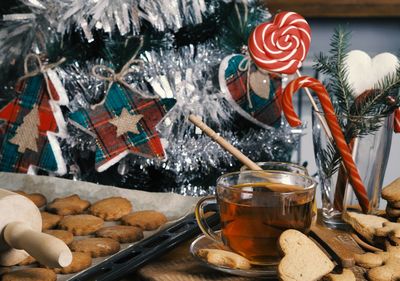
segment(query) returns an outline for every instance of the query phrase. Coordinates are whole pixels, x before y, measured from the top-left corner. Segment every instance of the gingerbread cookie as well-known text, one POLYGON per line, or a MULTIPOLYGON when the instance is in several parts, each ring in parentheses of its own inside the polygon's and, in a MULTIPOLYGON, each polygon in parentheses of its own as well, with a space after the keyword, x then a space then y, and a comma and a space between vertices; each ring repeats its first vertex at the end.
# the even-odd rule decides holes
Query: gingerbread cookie
POLYGON ((399 272, 400 265, 400 259, 393 258, 393 259, 390 258, 385 261, 384 265, 378 267, 372 268, 372 269, 368 271, 368 279, 372 281, 389 281, 400 280, 400 270, 399 272))
POLYGON ((66 267, 62 268, 54 268, 54 271, 58 274, 69 274, 76 273, 85 269, 91 266, 92 262, 92 258, 90 254, 89 253, 79 252, 72 252, 73 259, 70 265, 66 267))
POLYGON ((393 208, 395 208, 400 209, 400 201, 388 201, 388 204, 387 205, 393 208))
POLYGON ((349 269, 347 269, 345 268, 341 274, 335 274, 331 273, 324 277, 323 280, 326 281, 356 281, 356 278, 353 272, 349 269))
POLYGON ((19 261, 18 265, 23 266, 30 265, 35 263, 38 261, 35 258, 29 255, 29 256, 20 262, 19 261))
POLYGON ((45 230, 44 233, 51 235, 61 240, 67 245, 71 244, 73 240, 73 235, 71 232, 64 230, 45 230))
POLYGON ((201 257, 205 259, 209 263, 219 266, 227 267, 237 269, 242 269, 247 270, 251 268, 251 264, 249 260, 242 256, 236 253, 224 250, 218 249, 200 249, 197 254, 201 257))
POLYGON ((143 232, 141 228, 133 226, 115 225, 116 226, 112 226, 104 227, 96 231, 96 236, 100 237, 109 238, 119 241, 121 243, 130 243, 138 241, 144 238, 143 233, 143 232))
POLYGON ((27 269, 23 269, 10 272, 3 275, 1 280, 4 281, 56 281, 57 277, 54 271, 49 269, 43 268, 25 268, 27 269))
POLYGON ((357 265, 367 269, 373 268, 382 265, 384 261, 384 255, 378 253, 374 253, 368 252, 370 253, 360 254, 355 254, 354 258, 357 265))
POLYGON ((281 260, 278 266, 278 274, 281 281, 306 280, 318 280, 329 273, 334 269, 335 265, 323 251, 308 237, 302 233, 293 229, 289 229, 282 233, 279 238, 279 245, 284 256, 281 260))
POLYGON ((400 200, 400 177, 399 177, 388 185, 382 189, 382 194, 381 194, 383 198, 390 202, 399 202, 400 200))
POLYGON ((382 226, 382 227, 376 229, 375 234, 376 236, 383 237, 396 238, 400 238, 400 223, 386 222, 384 222, 382 226))
POLYGON ((144 210, 146 211, 142 211, 134 212, 130 214, 126 215, 121 218, 122 223, 126 225, 136 226, 141 228, 144 230, 154 230, 158 228, 167 222, 167 218, 164 214, 157 211, 151 210, 144 210))
POLYGON ((400 217, 400 209, 397 208, 393 208, 388 205, 387 204, 386 210, 386 214, 391 218, 396 218, 400 217))
POLYGON ((398 246, 400 246, 400 238, 392 236, 389 236, 390 241, 395 245, 398 246))
POLYGON ((78 195, 74 194, 67 197, 62 198, 58 198, 53 201, 47 206, 47 210, 53 213, 55 213, 59 215, 67 215, 80 214, 87 209, 90 205, 89 201, 85 200, 82 200, 78 195))
POLYGON ((42 230, 45 230, 53 228, 57 226, 62 217, 58 215, 42 211, 41 213, 42 221, 42 230))
POLYGON ((23 191, 14 191, 17 193, 28 198, 29 199, 39 208, 43 207, 47 202, 47 200, 45 196, 39 193, 30 193, 30 194, 23 191))
POLYGON ((116 241, 110 238, 88 238, 86 239, 73 241, 70 247, 72 251, 88 253, 94 258, 99 257, 111 255, 119 251, 121 245, 116 241))
POLYGON ((390 243, 386 242, 386 252, 367 253, 362 255, 356 255, 355 258, 357 264, 365 268, 370 268, 368 272, 368 280, 375 281, 391 281, 400 279, 400 271, 398 270, 400 267, 400 247, 390 245, 390 243))
POLYGON ((129 214, 132 210, 132 205, 130 201, 124 198, 120 197, 112 197, 103 199, 95 203, 90 207, 89 212, 94 215, 99 217, 107 221, 120 219, 123 216, 129 214))
POLYGON ((386 218, 379 217, 379 216, 364 214, 353 212, 344 212, 343 216, 343 220, 350 224, 356 232, 366 239, 369 243, 373 244, 376 232, 376 230, 382 227, 384 223, 389 222, 386 218))
POLYGON ((67 230, 78 236, 83 235, 87 235, 93 233, 102 227, 104 222, 102 219, 92 215, 87 215, 83 214, 81 215, 75 215, 67 216, 62 219, 59 224, 59 227, 62 229, 67 230))

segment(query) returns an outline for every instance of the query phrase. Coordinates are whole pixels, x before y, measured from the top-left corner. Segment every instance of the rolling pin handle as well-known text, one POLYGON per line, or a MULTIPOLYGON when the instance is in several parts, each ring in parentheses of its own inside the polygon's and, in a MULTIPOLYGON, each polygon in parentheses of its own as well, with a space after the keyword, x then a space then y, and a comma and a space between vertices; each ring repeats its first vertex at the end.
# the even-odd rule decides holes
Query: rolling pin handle
POLYGON ((65 243, 56 237, 43 233, 35 231, 28 225, 22 222, 11 222, 4 229, 3 235, 6 243, 13 248, 24 250, 37 260, 42 264, 53 268, 66 267, 72 262, 72 253, 65 243))

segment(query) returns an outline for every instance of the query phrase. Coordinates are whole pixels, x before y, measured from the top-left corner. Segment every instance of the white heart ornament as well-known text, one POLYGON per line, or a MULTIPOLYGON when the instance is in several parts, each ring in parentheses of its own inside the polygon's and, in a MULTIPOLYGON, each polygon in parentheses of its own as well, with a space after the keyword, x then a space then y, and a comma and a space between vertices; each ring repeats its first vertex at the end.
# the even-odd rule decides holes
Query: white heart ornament
POLYGON ((379 82, 386 76, 391 73, 395 74, 398 66, 399 66, 399 61, 397 57, 390 53, 381 53, 372 58, 365 52, 358 50, 353 50, 348 53, 344 63, 347 70, 349 84, 353 91, 356 97, 363 93, 366 90, 373 89, 375 85, 379 82))

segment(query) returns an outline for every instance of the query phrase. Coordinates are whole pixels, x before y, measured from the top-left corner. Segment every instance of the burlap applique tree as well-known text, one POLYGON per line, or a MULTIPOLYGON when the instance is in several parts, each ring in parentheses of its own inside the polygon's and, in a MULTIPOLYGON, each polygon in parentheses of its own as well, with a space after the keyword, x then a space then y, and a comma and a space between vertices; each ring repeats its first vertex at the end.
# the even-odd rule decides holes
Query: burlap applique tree
POLYGON ((34 106, 30 112, 24 117, 22 122, 20 126, 16 130, 15 136, 9 140, 9 142, 18 146, 18 152, 23 153, 28 149, 35 152, 38 152, 37 141, 39 137, 39 114, 37 106, 34 106))
POLYGON ((25 76, 20 79, 16 86, 17 97, 0 110, 0 120, 4 120, 0 127, 0 171, 27 173, 35 174, 39 168, 43 170, 61 175, 65 174, 67 170, 57 138, 66 138, 65 123, 59 106, 68 104, 68 99, 59 79, 51 69, 57 65, 43 65, 38 56, 33 54, 26 57, 25 68, 25 76), (36 70, 30 71, 26 68, 30 59, 35 59, 37 66, 36 70))

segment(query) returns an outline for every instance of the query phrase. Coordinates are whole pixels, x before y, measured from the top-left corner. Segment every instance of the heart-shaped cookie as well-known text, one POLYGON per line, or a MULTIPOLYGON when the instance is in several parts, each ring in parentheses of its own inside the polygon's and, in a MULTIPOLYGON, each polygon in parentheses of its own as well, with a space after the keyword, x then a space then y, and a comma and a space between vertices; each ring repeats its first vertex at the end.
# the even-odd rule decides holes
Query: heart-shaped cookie
POLYGON ((279 239, 279 245, 284 255, 278 266, 278 271, 280 280, 287 281, 316 281, 333 270, 334 264, 317 245, 304 234, 294 229, 289 229, 282 233, 279 239))
POLYGON ((348 53, 344 62, 347 70, 348 77, 348 81, 353 90, 356 97, 363 93, 366 90, 373 89, 376 84, 389 74, 396 73, 396 70, 399 64, 398 58, 394 55, 390 53, 381 53, 372 58, 365 52, 358 50, 353 50, 348 53))
POLYGON ((267 128, 280 125, 281 115, 282 109, 281 105, 282 87, 281 88, 282 81, 279 75, 258 70, 254 64, 247 65, 249 58, 239 54, 236 54, 225 57, 219 66, 219 82, 221 90, 225 97, 238 113, 252 122, 262 127, 267 128), (249 81, 249 92, 247 91, 248 83, 249 81), (247 70, 250 66, 250 71, 247 70))

